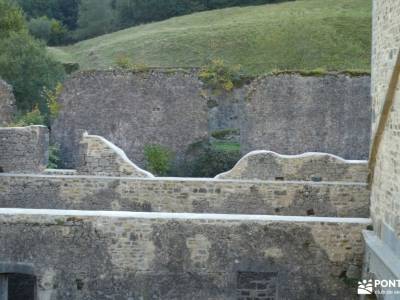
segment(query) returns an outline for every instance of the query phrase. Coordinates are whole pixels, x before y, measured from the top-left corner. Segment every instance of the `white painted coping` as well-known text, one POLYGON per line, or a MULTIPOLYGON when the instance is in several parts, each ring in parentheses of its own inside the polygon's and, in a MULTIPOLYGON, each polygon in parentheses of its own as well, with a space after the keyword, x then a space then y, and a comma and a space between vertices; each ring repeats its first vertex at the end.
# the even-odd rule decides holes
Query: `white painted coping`
POLYGON ((286 155, 277 153, 273 151, 265 150, 256 150, 248 153, 239 160, 232 169, 225 172, 219 174, 214 177, 216 178, 220 178, 223 176, 228 174, 238 166, 244 161, 248 159, 249 157, 254 156, 261 154, 271 154, 279 158, 289 159, 300 158, 298 159, 305 158, 315 156, 328 156, 346 164, 368 164, 368 160, 347 160, 343 158, 333 154, 320 152, 307 152, 302 154, 292 155, 286 155))
POLYGON ((325 217, 290 216, 260 215, 249 215, 227 214, 207 214, 185 213, 169 213, 147 212, 110 211, 97 211, 75 210, 62 210, 40 209, 0 208, 0 216, 32 216, 36 215, 43 216, 70 216, 93 217, 127 218, 138 219, 169 219, 192 220, 217 220, 240 221, 261 221, 284 222, 298 222, 313 223, 317 222, 334 223, 346 223, 363 224, 367 225, 371 224, 371 219, 367 218, 347 218, 325 217))

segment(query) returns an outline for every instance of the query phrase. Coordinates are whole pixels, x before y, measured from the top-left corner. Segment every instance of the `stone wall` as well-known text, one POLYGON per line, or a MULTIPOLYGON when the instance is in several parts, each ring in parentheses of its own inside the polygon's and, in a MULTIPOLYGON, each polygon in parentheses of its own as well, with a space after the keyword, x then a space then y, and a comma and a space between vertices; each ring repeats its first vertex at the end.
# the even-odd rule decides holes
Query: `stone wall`
POLYGON ((37 278, 38 300, 95 299, 151 299, 173 300, 206 299, 210 300, 253 299, 358 299, 355 288, 346 284, 351 278, 358 278, 363 250, 361 232, 369 223, 369 219, 347 219, 256 216, 251 220, 245 216, 178 214, 152 214, 127 212, 61 211, 3 209, 0 214, 0 248, 1 260, 8 263, 10 269, 14 263, 22 270, 25 265, 37 278))
POLYGON ((297 75, 281 75, 261 78, 253 82, 249 88, 250 91, 244 104, 241 137, 242 152, 246 153, 252 150, 269 150, 284 154, 295 154, 307 152, 320 152, 331 153, 347 159, 368 159, 370 136, 370 80, 368 76, 356 77, 351 77, 344 75, 334 75, 319 77, 304 77, 297 75))
POLYGON ((139 168, 129 160, 123 150, 117 147, 102 137, 91 135, 84 133, 80 143, 80 161, 78 170, 78 174, 106 176, 121 176, 144 177, 154 177, 152 174, 139 168))
MULTIPOLYGON (((376 165, 371 190, 371 215, 374 227, 374 232, 367 231, 363 233, 366 246, 363 278, 371 278, 377 280, 398 280, 400 276, 400 85, 398 83, 393 106, 388 115, 388 120, 377 155, 376 165)), ((373 111, 372 136, 374 136, 381 116, 381 112, 394 68, 397 56, 400 50, 400 2, 396 0, 373 0, 373 34, 372 57, 372 105, 373 111)), ((379 290, 378 299, 393 300, 398 299, 400 292, 400 285, 394 287, 378 287, 374 290, 379 290)))
POLYGON ((47 128, 43 126, 30 126, 26 127, 16 127, 0 128, 0 172, 17 173, 39 173, 45 169, 47 165, 48 157, 49 134, 47 128))
MULTIPOLYGON (((372 191, 371 203, 372 215, 378 233, 379 233, 382 221, 392 228, 400 239, 400 92, 397 91, 394 106, 389 117, 389 121, 384 134, 380 150, 379 150, 372 191)), ((394 65, 400 46, 400 20, 398 17, 400 13, 400 5, 398 1, 394 0, 387 0, 383 1, 374 1, 374 24, 373 55, 372 59, 373 65, 372 71, 373 81, 372 89, 373 109, 373 135, 379 120, 380 114, 388 87, 389 81, 393 71, 394 65)))
POLYGON ((15 175, 3 174, 0 178, 0 207, 39 208, 86 210, 119 210, 138 211, 216 213, 249 214, 305 215, 349 217, 369 217, 369 192, 365 184, 361 183, 295 182, 221 180, 209 179, 157 178, 147 178, 76 176, 15 175))
MULTIPOLYGON (((366 240, 367 248, 365 269, 374 279, 400 279, 400 273, 400 142, 400 85, 398 85, 394 101, 394 105, 390 112, 388 121, 378 153, 371 194, 371 215, 373 220, 375 236, 370 233, 366 233, 366 240)), ((373 23, 372 72, 372 88, 373 118, 372 135, 374 135, 379 121, 381 112, 398 53, 400 49, 400 2, 396 0, 374 0, 373 23)), ((397 295, 382 295, 381 299, 396 299, 397 295)), ((400 293, 400 286, 397 291, 400 293)))
POLYGON ((242 158, 233 169, 215 177, 221 179, 238 179, 279 180, 329 181, 360 182, 367 182, 368 168, 367 161, 349 161, 336 156, 324 153, 306 153, 299 155, 282 155, 269 151, 262 150, 251 152, 242 158))
POLYGON ((189 145, 206 137, 208 128, 207 117, 207 102, 200 94, 201 83, 188 73, 181 71, 167 73, 157 72, 136 73, 109 71, 95 71, 75 74, 64 83, 64 89, 59 99, 61 107, 60 115, 52 126, 53 140, 61 145, 62 160, 66 167, 76 167, 78 159, 78 149, 79 141, 83 132, 87 130, 90 134, 102 136, 124 150, 129 158, 137 165, 144 167, 144 146, 148 144, 159 144, 169 148, 180 157, 182 153, 189 145))
POLYGON ((128 157, 141 167, 145 167, 143 149, 145 144, 161 144, 176 152, 179 159, 191 144, 199 141, 218 130, 235 129, 242 134, 240 138, 243 154, 253 150, 271 150, 285 154, 296 154, 310 151, 327 152, 349 159, 367 159, 370 131, 370 81, 368 76, 352 77, 337 74, 318 77, 303 77, 299 75, 290 75, 268 76, 251 81, 230 93, 218 93, 210 91, 197 77, 197 71, 162 71, 161 70, 138 73, 128 73, 113 71, 98 71, 77 73, 65 82, 64 90, 60 97, 61 109, 60 115, 53 125, 53 140, 61 145, 62 158, 68 168, 77 167, 79 139, 84 131, 103 136, 125 151, 128 157))
POLYGON ((14 115, 16 111, 16 105, 14 96, 12 91, 12 87, 9 85, 4 81, 0 79, 0 127, 9 125, 13 120, 14 115))

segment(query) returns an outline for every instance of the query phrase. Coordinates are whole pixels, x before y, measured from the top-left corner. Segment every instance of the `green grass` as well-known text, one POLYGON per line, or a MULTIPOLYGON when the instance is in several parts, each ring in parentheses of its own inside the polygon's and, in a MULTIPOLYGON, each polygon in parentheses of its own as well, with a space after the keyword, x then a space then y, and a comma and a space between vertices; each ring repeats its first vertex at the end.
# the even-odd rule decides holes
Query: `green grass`
POLYGON ((318 68, 337 71, 350 70, 370 70, 371 20, 371 0, 298 0, 294 2, 256 6, 239 7, 203 12, 130 28, 84 41, 67 47, 52 48, 48 49, 55 57, 64 62, 78 61, 82 69, 102 69, 114 66, 116 58, 122 54, 130 57, 134 63, 147 65, 153 67, 197 67, 205 64, 209 59, 222 58, 228 64, 241 64, 245 73, 249 75, 263 74, 276 70, 313 70, 318 68))
POLYGON ((212 143, 212 147, 217 150, 222 151, 240 151, 240 144, 236 142, 219 141, 215 141, 213 142, 212 143))

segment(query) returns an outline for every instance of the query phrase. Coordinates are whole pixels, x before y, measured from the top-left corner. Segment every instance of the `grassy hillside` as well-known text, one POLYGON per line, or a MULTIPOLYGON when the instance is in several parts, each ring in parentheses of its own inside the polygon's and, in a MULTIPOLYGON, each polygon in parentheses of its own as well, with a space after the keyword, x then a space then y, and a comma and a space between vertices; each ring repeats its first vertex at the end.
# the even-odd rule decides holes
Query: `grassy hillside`
POLYGON ((210 59, 220 57, 230 64, 241 64, 247 74, 261 74, 273 70, 296 69, 309 70, 319 68, 330 70, 348 70, 353 69, 370 70, 371 18, 371 0, 297 0, 296 2, 224 9, 192 14, 163 21, 134 27, 84 41, 68 47, 50 48, 55 57, 64 62, 78 62, 82 69, 98 69, 107 68, 114 65, 117 57, 122 54, 127 55, 136 63, 156 67, 181 67, 200 66, 210 59))

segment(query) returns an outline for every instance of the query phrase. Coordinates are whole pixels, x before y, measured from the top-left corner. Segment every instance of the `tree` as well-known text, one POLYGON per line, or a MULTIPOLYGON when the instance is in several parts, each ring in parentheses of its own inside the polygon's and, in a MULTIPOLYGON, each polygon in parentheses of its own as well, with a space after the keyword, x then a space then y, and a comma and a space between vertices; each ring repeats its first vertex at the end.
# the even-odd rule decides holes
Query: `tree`
POLYGON ((83 39, 110 32, 112 31, 114 23, 114 12, 111 5, 111 0, 82 0, 80 4, 79 11, 78 26, 77 35, 79 39, 83 39))
POLYGON ((34 18, 29 21, 28 25, 30 33, 35 37, 46 42, 47 44, 52 45, 59 45, 63 43, 66 39, 68 31, 61 23, 61 22, 55 19, 49 19, 47 16, 43 16, 39 18, 34 18))
POLYGON ((0 40, 7 38, 12 32, 19 33, 27 30, 26 22, 23 16, 22 10, 12 2, 8 0, 0 0, 0 40))
POLYGON ((43 97, 42 92, 45 87, 52 89, 56 86, 56 84, 64 78, 64 71, 62 65, 54 61, 46 52, 45 44, 35 40, 26 32, 20 33, 11 33, 9 37, 0 41, 0 76, 13 86, 18 109, 22 111, 27 111, 32 110, 37 104, 44 115, 48 113, 47 103, 43 97))
POLYGON ((35 37, 46 42, 46 43, 49 41, 51 34, 52 25, 52 21, 46 16, 41 16, 43 17, 35 18, 31 19, 28 24, 29 30, 30 33, 35 37))

